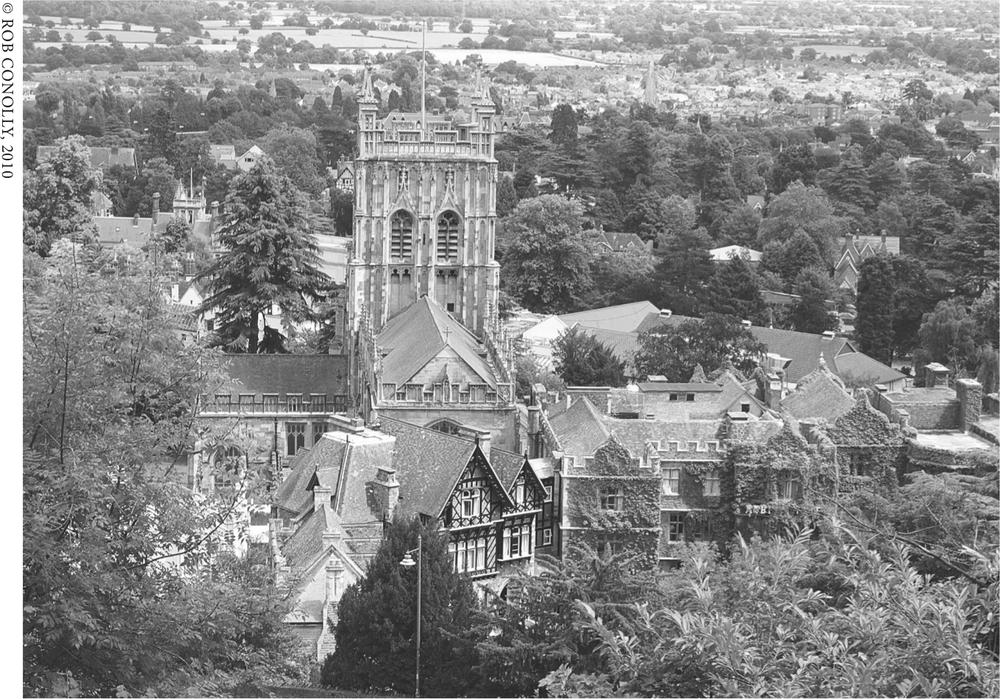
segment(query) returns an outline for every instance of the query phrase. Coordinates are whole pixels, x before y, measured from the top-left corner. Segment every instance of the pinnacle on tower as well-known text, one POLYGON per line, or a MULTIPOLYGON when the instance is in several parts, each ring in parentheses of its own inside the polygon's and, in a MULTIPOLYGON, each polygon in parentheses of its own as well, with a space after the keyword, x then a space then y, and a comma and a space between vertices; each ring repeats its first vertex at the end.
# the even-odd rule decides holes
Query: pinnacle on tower
POLYGON ((377 102, 372 84, 371 69, 370 64, 366 63, 364 69, 363 82, 359 101, 377 102))

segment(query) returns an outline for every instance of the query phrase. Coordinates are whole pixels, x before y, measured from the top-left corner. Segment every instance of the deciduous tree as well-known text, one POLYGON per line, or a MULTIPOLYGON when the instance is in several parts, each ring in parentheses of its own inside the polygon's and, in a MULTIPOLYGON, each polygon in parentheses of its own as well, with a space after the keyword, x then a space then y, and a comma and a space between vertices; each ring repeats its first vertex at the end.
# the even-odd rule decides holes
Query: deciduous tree
POLYGON ((611 349, 584 329, 574 327, 561 334, 553 344, 553 360, 556 371, 566 384, 572 386, 622 386, 625 382, 623 362, 617 358, 611 349))

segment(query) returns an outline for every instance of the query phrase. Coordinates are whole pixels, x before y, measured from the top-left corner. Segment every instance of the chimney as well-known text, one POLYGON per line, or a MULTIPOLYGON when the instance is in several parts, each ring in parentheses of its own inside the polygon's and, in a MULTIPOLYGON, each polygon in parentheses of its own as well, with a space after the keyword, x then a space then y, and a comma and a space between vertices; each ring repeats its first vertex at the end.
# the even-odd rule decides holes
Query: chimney
POLYGON ((974 379, 964 378, 955 381, 955 389, 960 405, 960 428, 967 433, 971 426, 979 421, 982 409, 982 385, 974 379))
POLYGON ((672 316, 672 310, 668 309, 660 309, 659 314, 660 318, 668 318, 672 316))
POLYGON ((139 221, 139 216, 140 215, 136 214, 133 217, 132 222, 132 226, 134 227, 138 227, 139 221))
POLYGON ((835 339, 836 335, 835 331, 827 330, 822 333, 823 340, 830 340, 835 339))
POLYGON ((213 218, 217 216, 219 211, 219 203, 216 199, 211 202, 210 211, 211 215, 213 218))
POLYGON ((532 405, 528 407, 528 424, 527 431, 530 436, 538 433, 541 431, 540 418, 541 408, 537 405, 532 405))
POLYGON ((748 319, 745 319, 741 320, 741 325, 744 327, 748 328, 752 327, 752 322, 748 319))
POLYGON ((949 369, 940 363, 932 362, 924 367, 925 371, 925 388, 948 387, 948 381, 949 369))
POLYGON ((377 471, 375 480, 372 484, 374 498, 380 511, 375 514, 380 515, 383 521, 391 521, 395 508, 398 504, 400 484, 396 478, 396 470, 389 466, 380 466, 377 471))
POLYGON ((158 215, 160 208, 160 192, 154 192, 152 196, 152 223, 154 226, 157 222, 158 215))
POLYGON ((332 492, 331 488, 317 485, 313 488, 314 504, 314 510, 318 511, 321 506, 322 506, 329 511, 331 507, 331 502, 332 492))
POLYGON ((488 460, 490 458, 491 444, 491 433, 487 430, 477 431, 476 437, 476 441, 480 449, 487 458, 488 460))
POLYGON ((171 300, 175 302, 179 302, 179 284, 173 283, 171 286, 171 300))

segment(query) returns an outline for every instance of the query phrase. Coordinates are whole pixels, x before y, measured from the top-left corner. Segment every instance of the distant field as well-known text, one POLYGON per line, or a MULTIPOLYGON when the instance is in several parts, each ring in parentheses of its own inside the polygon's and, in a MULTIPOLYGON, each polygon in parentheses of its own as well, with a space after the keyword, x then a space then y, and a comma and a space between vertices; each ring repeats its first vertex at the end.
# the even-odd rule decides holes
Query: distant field
POLYGON ((878 47, 868 47, 849 45, 823 44, 807 44, 799 48, 813 48, 819 54, 823 54, 833 57, 840 57, 848 55, 855 56, 866 56, 878 47))

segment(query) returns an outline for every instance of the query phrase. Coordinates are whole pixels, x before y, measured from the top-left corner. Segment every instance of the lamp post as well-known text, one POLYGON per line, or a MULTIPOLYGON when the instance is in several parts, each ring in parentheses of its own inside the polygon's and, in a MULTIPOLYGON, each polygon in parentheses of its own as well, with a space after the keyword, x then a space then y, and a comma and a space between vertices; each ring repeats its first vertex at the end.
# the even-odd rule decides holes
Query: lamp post
POLYGON ((401 566, 409 568, 415 565, 417 569, 416 642, 415 697, 420 697, 420 663, 421 629, 422 575, 422 534, 418 534, 418 547, 407 551, 400 563, 401 566), (415 563, 411 554, 416 553, 417 558, 415 563))

